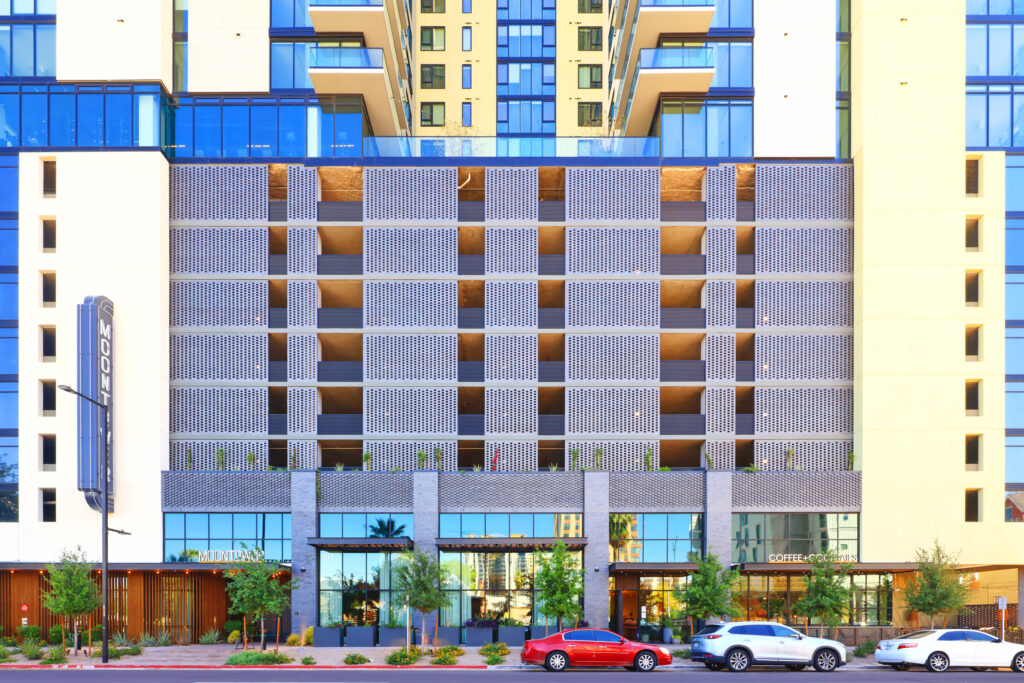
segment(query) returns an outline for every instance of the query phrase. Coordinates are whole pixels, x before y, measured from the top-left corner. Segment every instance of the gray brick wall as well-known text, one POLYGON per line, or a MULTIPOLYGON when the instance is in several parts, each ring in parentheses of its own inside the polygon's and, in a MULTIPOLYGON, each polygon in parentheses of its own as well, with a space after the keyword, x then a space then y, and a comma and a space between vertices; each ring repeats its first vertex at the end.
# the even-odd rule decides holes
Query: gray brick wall
MULTIPOLYGON (((417 549, 437 559, 437 549, 436 540, 439 531, 438 500, 438 472, 421 471, 413 473, 413 507, 414 542, 417 549)), ((434 625, 437 614, 433 613, 427 617, 426 628, 430 631, 429 636, 432 642, 434 625)), ((417 613, 413 613, 413 617, 418 628, 422 623, 422 617, 417 613)))
POLYGON ((728 567, 731 560, 732 526, 731 522, 732 512, 732 472, 726 471, 708 470, 706 474, 705 515, 705 554, 715 554, 724 566, 728 567))
POLYGON ((297 471, 291 474, 291 496, 292 504, 291 515, 292 537, 292 576, 298 583, 298 588, 292 593, 292 620, 293 632, 299 633, 309 626, 317 625, 318 614, 317 583, 317 564, 316 549, 308 544, 308 539, 317 536, 318 530, 316 485, 317 472, 297 471))
POLYGON ((608 527, 609 505, 609 472, 587 471, 584 475, 584 534, 587 539, 587 544, 583 552, 584 586, 584 618, 592 627, 607 628, 609 621, 608 597, 609 575, 609 552, 608 527))

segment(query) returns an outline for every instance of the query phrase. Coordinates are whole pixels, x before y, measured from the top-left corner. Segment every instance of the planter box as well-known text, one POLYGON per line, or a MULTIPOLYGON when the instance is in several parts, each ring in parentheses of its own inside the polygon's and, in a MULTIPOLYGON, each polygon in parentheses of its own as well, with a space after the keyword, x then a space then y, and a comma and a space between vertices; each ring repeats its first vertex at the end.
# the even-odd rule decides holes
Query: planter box
POLYGON ((345 637, 344 641, 346 647, 371 647, 375 645, 376 626, 347 626, 345 630, 345 637))
POLYGON ((464 644, 472 646, 480 646, 494 642, 495 629, 491 628, 469 627, 464 627, 464 644))
POLYGON ((340 647, 342 643, 342 628, 330 627, 314 627, 313 636, 313 647, 340 647))
MULTIPOLYGON (((437 639, 440 646, 453 645, 458 645, 460 642, 460 627, 438 627, 437 632, 437 639)), ((433 639, 433 633, 429 636, 433 639)))
MULTIPOLYGON (((378 630, 378 643, 380 646, 397 647, 404 647, 406 643, 406 628, 388 628, 380 627, 378 630)), ((415 644, 415 637, 411 640, 415 644)), ((415 632, 412 634, 415 636, 415 632)))
POLYGON ((499 626, 497 632, 497 642, 503 642, 511 647, 523 646, 527 636, 527 627, 511 627, 499 626))

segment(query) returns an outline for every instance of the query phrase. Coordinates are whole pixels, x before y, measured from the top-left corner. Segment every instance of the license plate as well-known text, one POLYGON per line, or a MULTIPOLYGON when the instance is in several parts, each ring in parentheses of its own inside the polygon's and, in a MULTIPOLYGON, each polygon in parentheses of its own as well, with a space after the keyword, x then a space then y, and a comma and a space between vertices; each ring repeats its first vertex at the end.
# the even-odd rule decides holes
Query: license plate
POLYGON ((703 641, 698 640, 694 642, 693 647, 695 649, 702 649, 703 645, 703 641))
POLYGON ((886 643, 884 649, 886 650, 890 650, 895 649, 895 645, 891 643, 886 643))

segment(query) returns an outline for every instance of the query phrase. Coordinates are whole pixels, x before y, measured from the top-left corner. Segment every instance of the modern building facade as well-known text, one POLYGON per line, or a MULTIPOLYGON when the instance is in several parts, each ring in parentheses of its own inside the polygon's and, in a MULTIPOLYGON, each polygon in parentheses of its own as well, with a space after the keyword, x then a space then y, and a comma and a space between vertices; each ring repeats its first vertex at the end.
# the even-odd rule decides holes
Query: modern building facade
POLYGON ((653 635, 698 558, 710 552, 743 572, 737 600, 749 617, 802 623, 791 611, 804 588, 808 557, 833 548, 855 565, 848 627, 912 626, 898 590, 913 570, 914 550, 937 539, 959 554, 978 605, 1017 600, 1023 528, 1014 501, 1016 428, 1013 271, 1015 196, 1013 57, 992 57, 1014 29, 1012 7, 962 8, 915 1, 709 0, 422 2, 311 0, 159 0, 88 3, 17 0, 0 4, 0 473, 0 621, 9 631, 25 602, 34 621, 49 624, 36 598, 43 564, 74 544, 98 554, 98 515, 88 505, 99 417, 56 386, 84 381, 79 304, 92 295, 113 301, 113 525, 132 534, 110 539, 118 605, 138 590, 150 596, 143 614, 114 609, 115 630, 143 631, 160 622, 187 641, 225 618, 222 570, 229 551, 258 546, 296 578, 290 627, 385 624, 400 618, 389 577, 396 553, 414 546, 436 555, 452 573, 442 627, 496 617, 544 627, 532 581, 538 555, 562 539, 583 562, 585 619, 631 636, 653 635))

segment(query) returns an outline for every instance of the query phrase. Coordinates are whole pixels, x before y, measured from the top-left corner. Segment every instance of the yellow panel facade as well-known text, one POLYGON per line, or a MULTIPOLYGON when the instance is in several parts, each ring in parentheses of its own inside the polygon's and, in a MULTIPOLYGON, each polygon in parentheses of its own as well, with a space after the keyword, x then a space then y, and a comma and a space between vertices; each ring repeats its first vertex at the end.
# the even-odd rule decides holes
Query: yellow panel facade
POLYGON ((269 0, 189 0, 189 32, 188 87, 191 92, 268 92, 270 87, 269 58, 269 27, 270 13, 269 0))
POLYGON ((605 134, 604 124, 607 120, 607 42, 609 2, 602 3, 602 13, 579 13, 579 2, 557 2, 556 43, 557 47, 556 78, 557 95, 556 112, 556 135, 569 137, 586 136, 600 136, 605 134), (578 111, 580 102, 592 102, 601 104, 601 126, 580 126, 578 111), (597 51, 579 50, 579 31, 580 27, 601 27, 601 49, 597 51), (600 70, 600 88, 580 88, 580 66, 597 66, 600 70))
POLYGON ((937 539, 967 563, 1024 563, 1024 526, 1003 523, 1004 457, 1004 245, 1003 240, 1004 184, 1003 153, 980 155, 981 176, 978 197, 966 197, 964 136, 965 20, 963 3, 937 3, 926 0, 854 0, 852 8, 852 150, 855 168, 855 449, 863 477, 861 561, 912 561, 915 548, 937 539), (966 217, 981 217, 981 249, 965 250, 966 217), (965 353, 965 327, 981 325, 979 359, 969 361, 965 353), (965 466, 966 436, 981 436, 980 464, 975 472, 965 466), (965 522, 965 494, 968 489, 980 490, 980 522, 965 522), (970 271, 980 276, 979 304, 966 304, 966 277, 970 271), (976 415, 967 413, 967 382, 980 381, 980 405, 976 415))

